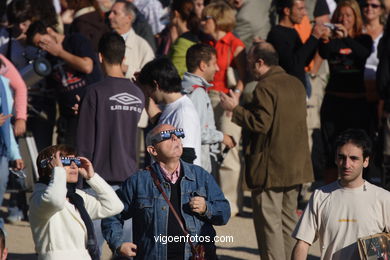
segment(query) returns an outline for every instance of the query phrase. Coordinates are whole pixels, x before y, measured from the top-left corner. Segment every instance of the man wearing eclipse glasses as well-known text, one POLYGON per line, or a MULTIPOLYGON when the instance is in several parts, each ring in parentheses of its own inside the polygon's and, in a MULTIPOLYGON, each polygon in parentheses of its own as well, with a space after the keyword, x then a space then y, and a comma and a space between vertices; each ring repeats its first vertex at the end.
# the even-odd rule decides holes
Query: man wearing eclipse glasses
POLYGON ((181 139, 186 137, 184 131, 168 124, 163 124, 155 127, 146 137, 147 151, 153 158, 155 162, 150 167, 140 170, 126 180, 117 192, 125 207, 121 214, 102 220, 102 232, 110 247, 117 255, 128 257, 135 256, 135 259, 189 259, 191 255, 191 248, 201 242, 205 249, 207 259, 216 259, 216 248, 212 240, 216 233, 212 225, 225 225, 230 217, 230 206, 213 177, 201 167, 184 162, 180 158, 183 152, 181 139), (123 221, 133 217, 133 236, 135 245, 121 239, 123 231, 122 227, 123 221), (157 238, 167 237, 182 238, 177 242, 165 242, 157 238), (196 236, 209 237, 210 241, 203 241, 195 239, 196 236), (177 218, 181 220, 188 234, 181 229, 177 218), (178 213, 176 219, 174 211, 178 213), (166 195, 165 200, 162 190, 166 195), (171 207, 166 200, 170 201, 171 207))

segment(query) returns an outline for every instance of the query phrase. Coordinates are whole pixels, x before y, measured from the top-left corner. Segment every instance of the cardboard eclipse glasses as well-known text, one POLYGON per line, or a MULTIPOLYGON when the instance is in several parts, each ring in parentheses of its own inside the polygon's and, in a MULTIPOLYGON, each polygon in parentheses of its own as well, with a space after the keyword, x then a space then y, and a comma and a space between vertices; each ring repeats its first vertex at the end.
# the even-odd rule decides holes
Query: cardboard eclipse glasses
POLYGON ((158 133, 151 138, 151 142, 153 146, 154 145, 160 142, 170 139, 172 135, 174 135, 179 138, 184 138, 185 136, 184 131, 182 128, 178 128, 178 129, 169 130, 165 131, 162 131, 158 133))
MULTIPOLYGON (((79 158, 75 157, 60 157, 61 161, 64 167, 65 166, 70 166, 73 161, 79 168, 81 165, 81 160, 79 158)), ((53 157, 52 157, 45 159, 41 160, 40 164, 41 168, 46 168, 49 164, 53 157)))

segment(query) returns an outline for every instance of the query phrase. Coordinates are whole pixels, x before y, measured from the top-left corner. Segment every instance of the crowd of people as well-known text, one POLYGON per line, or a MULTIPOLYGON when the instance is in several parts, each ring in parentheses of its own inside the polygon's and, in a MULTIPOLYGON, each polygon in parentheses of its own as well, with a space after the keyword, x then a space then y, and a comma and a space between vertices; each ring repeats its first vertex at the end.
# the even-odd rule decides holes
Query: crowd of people
MULTIPOLYGON (((0 3, 0 205, 7 188, 9 169, 22 172, 28 162, 21 154, 17 143, 27 135, 32 136, 39 154, 36 159, 37 178, 30 201, 26 202, 25 190, 21 188, 10 196, 7 221, 11 223, 24 219, 29 221, 39 259, 100 259, 102 244, 106 240, 115 258, 156 259, 217 259, 215 244, 211 241, 199 243, 187 239, 165 244, 156 242, 155 238, 160 235, 177 237, 216 236, 213 225, 225 225, 229 218, 243 213, 243 188, 248 187, 251 191, 254 225, 261 259, 305 259, 313 242, 319 238, 322 259, 357 259, 357 238, 390 230, 390 218, 386 210, 390 205, 386 170, 390 167, 390 30, 386 23, 390 12, 390 2, 382 0, 75 0, 13 0, 0 3), (304 201, 313 181, 322 186, 304 201), (299 221, 297 212, 298 202, 308 203, 299 221), (382 176, 383 189, 370 183, 376 175, 382 176)), ((7 255, 3 233, 4 219, 0 218, 1 259, 7 255)))

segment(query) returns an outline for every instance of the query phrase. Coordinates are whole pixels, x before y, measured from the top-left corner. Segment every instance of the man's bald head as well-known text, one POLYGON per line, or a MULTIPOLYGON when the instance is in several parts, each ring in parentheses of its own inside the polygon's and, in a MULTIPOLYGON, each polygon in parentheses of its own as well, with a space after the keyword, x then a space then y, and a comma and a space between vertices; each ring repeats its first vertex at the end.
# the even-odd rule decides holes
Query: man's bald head
POLYGON ((168 124, 162 124, 158 125, 149 132, 146 138, 147 151, 150 155, 156 161, 165 163, 175 161, 173 162, 178 162, 183 152, 183 149, 180 137, 175 133, 170 133, 170 138, 158 138, 159 141, 155 142, 154 139, 160 132, 165 131, 174 130, 177 128, 168 124))
POLYGON ((274 47, 269 43, 265 41, 262 41, 254 43, 249 52, 249 58, 253 61, 257 61, 261 58, 267 66, 275 66, 279 64, 278 57, 278 55, 274 47))
POLYGON ((275 52, 276 54, 276 51, 272 44, 266 41, 261 41, 256 45, 258 45, 260 49, 271 52, 275 52))
POLYGON ((148 146, 153 145, 152 142, 152 137, 160 132, 170 130, 172 130, 177 129, 173 126, 168 124, 161 124, 156 126, 147 134, 146 141, 146 145, 148 146))

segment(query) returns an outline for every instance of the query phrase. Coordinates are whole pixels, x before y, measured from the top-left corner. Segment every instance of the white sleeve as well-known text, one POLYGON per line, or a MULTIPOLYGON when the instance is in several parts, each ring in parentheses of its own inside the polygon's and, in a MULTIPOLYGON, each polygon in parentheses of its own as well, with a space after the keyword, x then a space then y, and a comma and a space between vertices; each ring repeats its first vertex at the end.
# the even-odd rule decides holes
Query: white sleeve
POLYGON ((96 193, 97 197, 88 194, 80 190, 76 190, 78 194, 83 197, 85 207, 91 219, 100 219, 112 216, 120 213, 123 209, 123 204, 111 186, 106 183, 97 173, 89 180, 87 182, 96 193))
MULTIPOLYGON (((30 211, 33 215, 34 212, 39 212, 39 216, 42 218, 49 218, 57 212, 61 210, 65 207, 67 190, 66 185, 66 170, 62 167, 55 167, 53 170, 51 179, 46 189, 33 192, 30 202, 30 211)), ((43 184, 36 184, 39 185, 45 185, 43 184)))
POLYGON ((319 225, 317 216, 318 214, 315 201, 316 201, 316 195, 315 197, 317 191, 315 191, 312 195, 300 219, 297 224, 295 229, 292 234, 292 235, 295 239, 304 241, 311 245, 315 242, 318 236, 318 229, 319 225))
POLYGON ((193 164, 201 166, 201 130, 199 117, 197 112, 191 101, 188 99, 189 102, 191 102, 190 106, 182 107, 180 112, 181 116, 182 125, 185 133, 185 137, 182 141, 183 147, 190 148, 194 148, 195 150, 196 158, 193 163, 193 164))

